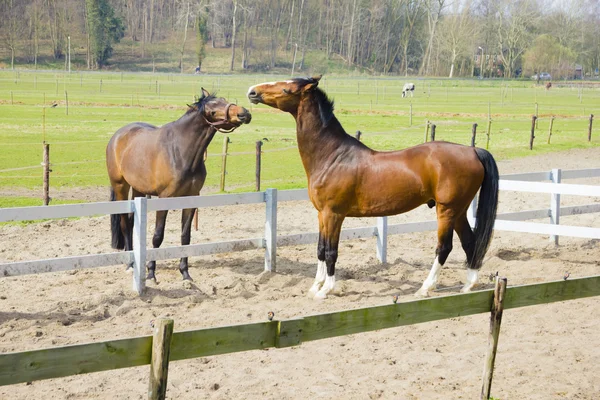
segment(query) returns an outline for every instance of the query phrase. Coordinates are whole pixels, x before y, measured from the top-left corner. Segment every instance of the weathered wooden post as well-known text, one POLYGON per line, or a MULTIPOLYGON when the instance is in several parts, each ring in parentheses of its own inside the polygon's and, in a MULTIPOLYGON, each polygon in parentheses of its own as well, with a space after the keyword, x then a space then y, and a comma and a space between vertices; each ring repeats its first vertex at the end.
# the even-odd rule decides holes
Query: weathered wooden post
POLYGON ((427 142, 428 140, 430 124, 430 122, 428 119, 425 124, 425 129, 424 142, 427 142))
POLYGON ((476 135, 476 131, 478 124, 476 123, 474 123, 472 127, 472 131, 471 146, 474 147, 475 147, 476 135))
POLYGON ((410 103, 410 107, 409 122, 409 126, 412 126, 412 120, 413 114, 412 103, 410 103))
POLYGON ((68 117, 68 109, 69 105, 68 100, 68 94, 66 90, 65 89, 65 93, 66 107, 66 114, 68 117))
POLYGON ((546 143, 550 144, 552 132, 553 126, 553 122, 555 117, 553 115, 550 120, 549 130, 548 137, 548 142, 546 143))
POLYGON ((355 134, 355 138, 359 141, 361 141, 361 134, 362 134, 360 130, 357 130, 355 134))
POLYGON ((225 136, 224 139, 223 143, 222 160, 221 177, 220 184, 220 190, 222 193, 225 189, 225 185, 226 165, 227 159, 228 145, 230 141, 228 136, 225 136))
POLYGON ((593 117, 595 116, 592 114, 590 114, 589 122, 588 133, 588 141, 591 141, 592 131, 593 117))
POLYGON ((255 175, 256 185, 255 189, 257 192, 260 191, 261 171, 261 158, 263 141, 257 141, 256 144, 256 160, 255 175))
POLYGON ((431 141, 435 141, 435 134, 436 126, 435 124, 431 124, 431 141))
POLYGON ((507 279, 496 277, 496 283, 494 293, 494 300, 491 312, 490 325, 490 329, 488 341, 488 348, 484 366, 482 390, 480 398, 486 400, 490 398, 491 387, 495 360, 497 349, 503 310, 503 305, 507 283, 507 279))
POLYGON ((162 400, 166 399, 167 382, 171 340, 173 333, 174 321, 171 319, 160 319, 154 323, 154 328, 152 346, 151 366, 148 393, 149 400, 162 400))
POLYGON ((537 117, 534 114, 532 117, 532 122, 530 138, 530 142, 529 149, 532 150, 535 136, 535 130, 537 117))
POLYGON ((486 146, 486 150, 489 149, 489 145, 490 139, 491 128, 492 120, 490 119, 488 120, 487 137, 486 146))
POLYGON ((43 144, 43 164, 42 162, 43 168, 43 201, 44 205, 48 205, 50 200, 49 193, 49 173, 51 172, 50 168, 49 155, 49 144, 44 141, 43 144))

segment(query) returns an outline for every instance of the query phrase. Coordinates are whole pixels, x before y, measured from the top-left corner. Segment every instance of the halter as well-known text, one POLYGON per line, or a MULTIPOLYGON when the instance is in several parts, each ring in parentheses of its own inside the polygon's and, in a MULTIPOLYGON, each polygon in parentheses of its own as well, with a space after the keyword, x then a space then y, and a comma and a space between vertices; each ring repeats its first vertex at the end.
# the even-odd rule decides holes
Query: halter
POLYGON ((219 127, 226 124, 230 124, 232 123, 229 119, 229 110, 233 103, 228 103, 228 104, 225 110, 225 118, 219 121, 215 122, 210 122, 206 117, 204 114, 202 114, 204 119, 205 119, 206 123, 218 131, 222 133, 230 133, 234 131, 237 127, 238 126, 235 126, 228 130, 222 129, 219 127))

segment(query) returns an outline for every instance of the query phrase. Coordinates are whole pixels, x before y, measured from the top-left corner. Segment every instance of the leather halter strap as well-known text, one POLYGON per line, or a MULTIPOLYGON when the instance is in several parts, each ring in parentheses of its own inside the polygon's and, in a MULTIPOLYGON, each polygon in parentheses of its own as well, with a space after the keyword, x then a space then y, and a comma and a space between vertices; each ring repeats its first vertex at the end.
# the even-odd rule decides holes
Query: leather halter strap
POLYGON ((225 110, 225 118, 219 121, 213 122, 209 121, 203 113, 204 118, 207 124, 208 124, 214 128, 218 131, 222 133, 229 133, 234 131, 237 127, 238 126, 235 126, 229 130, 223 129, 220 127, 227 124, 232 124, 232 123, 229 119, 229 110, 233 103, 228 103, 228 104, 225 110))

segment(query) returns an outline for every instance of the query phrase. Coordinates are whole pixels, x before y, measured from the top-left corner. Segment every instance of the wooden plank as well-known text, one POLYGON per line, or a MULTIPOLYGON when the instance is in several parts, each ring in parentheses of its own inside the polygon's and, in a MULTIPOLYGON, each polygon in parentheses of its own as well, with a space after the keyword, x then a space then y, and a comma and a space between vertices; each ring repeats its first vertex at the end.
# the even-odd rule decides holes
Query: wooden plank
POLYGON ((310 316, 304 318, 304 327, 302 333, 303 342, 394 327, 482 313, 490 311, 493 297, 493 290, 487 290, 460 295, 453 295, 422 300, 416 300, 402 303, 310 316))
POLYGON ((519 221, 533 219, 538 219, 547 218, 550 213, 550 209, 541 209, 537 210, 530 210, 517 212, 503 213, 497 215, 497 219, 501 220, 512 221, 519 221))
POLYGON ((538 234, 568 236, 595 239, 600 239, 600 228, 594 228, 577 226, 555 225, 539 223, 527 222, 496 220, 495 222, 494 229, 515 232, 537 233, 538 234))
POLYGON ((562 301, 596 296, 600 296, 600 276, 593 276, 593 277, 570 279, 529 285, 510 287, 507 290, 504 307, 506 309, 516 308, 562 301))
POLYGON ((432 231, 437 230, 437 221, 424 221, 422 222, 418 222, 399 224, 388 225, 388 235, 400 234, 409 233, 419 232, 432 231))
POLYGON ((135 338, 69 346, 15 353, 0 354, 0 386, 33 381, 81 374, 150 364, 152 340, 152 336, 144 336, 135 338))
POLYGON ((128 213, 133 211, 133 201, 115 201, 109 202, 86 203, 63 205, 44 206, 28 207, 16 207, 0 209, 0 222, 47 219, 77 217, 82 217, 86 216, 128 213))
POLYGON ((600 177, 600 168, 596 168, 592 169, 588 169, 570 170, 562 170, 562 178, 565 179, 592 178, 590 177, 600 177))
POLYGON ((550 180, 550 170, 545 172, 521 173, 517 174, 513 174, 501 175, 500 178, 501 180, 520 181, 537 181, 550 180))
POLYGON ((253 192, 249 193, 229 194, 220 195, 179 197, 150 199, 147 206, 148 212, 162 210, 168 210, 194 208, 214 207, 230 205, 247 204, 255 204, 264 202, 265 192, 253 192))
POLYGON ((173 335, 171 349, 170 359, 174 361, 193 358, 222 354, 267 348, 275 346, 278 325, 278 321, 260 322, 259 323, 221 327, 190 331, 177 332, 173 335))
POLYGON ((26 261, 0 264, 0 276, 14 276, 39 273, 44 273, 86 268, 124 264, 130 263, 133 258, 133 251, 128 252, 108 253, 93 255, 88 255, 39 260, 33 261, 26 261))
POLYGON ((547 183, 539 182, 527 182, 499 180, 499 186, 500 190, 505 190, 538 193, 550 193, 570 195, 593 196, 600 196, 600 186, 584 185, 547 183))
POLYGON ((293 346, 300 345, 302 341, 302 334, 304 326, 304 318, 298 318, 294 319, 279 321, 276 340, 275 347, 280 348, 289 347, 293 346))
POLYGON ((309 200, 307 189, 297 189, 295 190, 286 190, 278 191, 278 201, 282 202, 287 201, 294 201, 309 200))
POLYGON ((256 238, 250 239, 228 241, 182 246, 177 246, 152 249, 147 249, 146 257, 147 261, 156 260, 172 259, 184 257, 206 255, 222 253, 243 251, 253 249, 264 248, 264 238, 256 238))
POLYGON ((152 346, 151 367, 148 392, 148 398, 152 400, 162 400, 166 399, 169 360, 171 340, 173 333, 174 321, 171 319, 161 319, 155 323, 152 346))

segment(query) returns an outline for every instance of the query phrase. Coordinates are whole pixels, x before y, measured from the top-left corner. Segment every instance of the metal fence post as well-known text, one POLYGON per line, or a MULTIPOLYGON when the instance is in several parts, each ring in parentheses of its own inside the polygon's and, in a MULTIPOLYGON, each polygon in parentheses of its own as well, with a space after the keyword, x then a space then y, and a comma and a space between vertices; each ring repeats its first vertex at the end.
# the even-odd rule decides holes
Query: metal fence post
POLYGON ((276 272, 276 252, 277 230, 277 189, 270 188, 265 191, 266 212, 265 231, 265 271, 276 272))
MULTIPOLYGON (((559 225, 560 215, 560 194, 551 193, 550 216, 550 223, 555 225, 559 225)), ((561 182, 561 169, 553 169, 551 172, 551 178, 552 182, 557 184, 561 182)), ((549 240, 558 246, 559 240, 559 235, 551 235, 549 240)))
POLYGON ((142 294, 145 289, 146 272, 145 270, 147 242, 146 234, 147 230, 147 199, 144 195, 143 197, 136 197, 134 200, 134 215, 133 238, 133 251, 134 257, 133 280, 133 289, 139 293, 137 294, 142 294))
POLYGON ((387 263, 387 242, 388 220, 388 216, 378 217, 377 220, 376 236, 377 240, 377 257, 381 263, 387 263))

